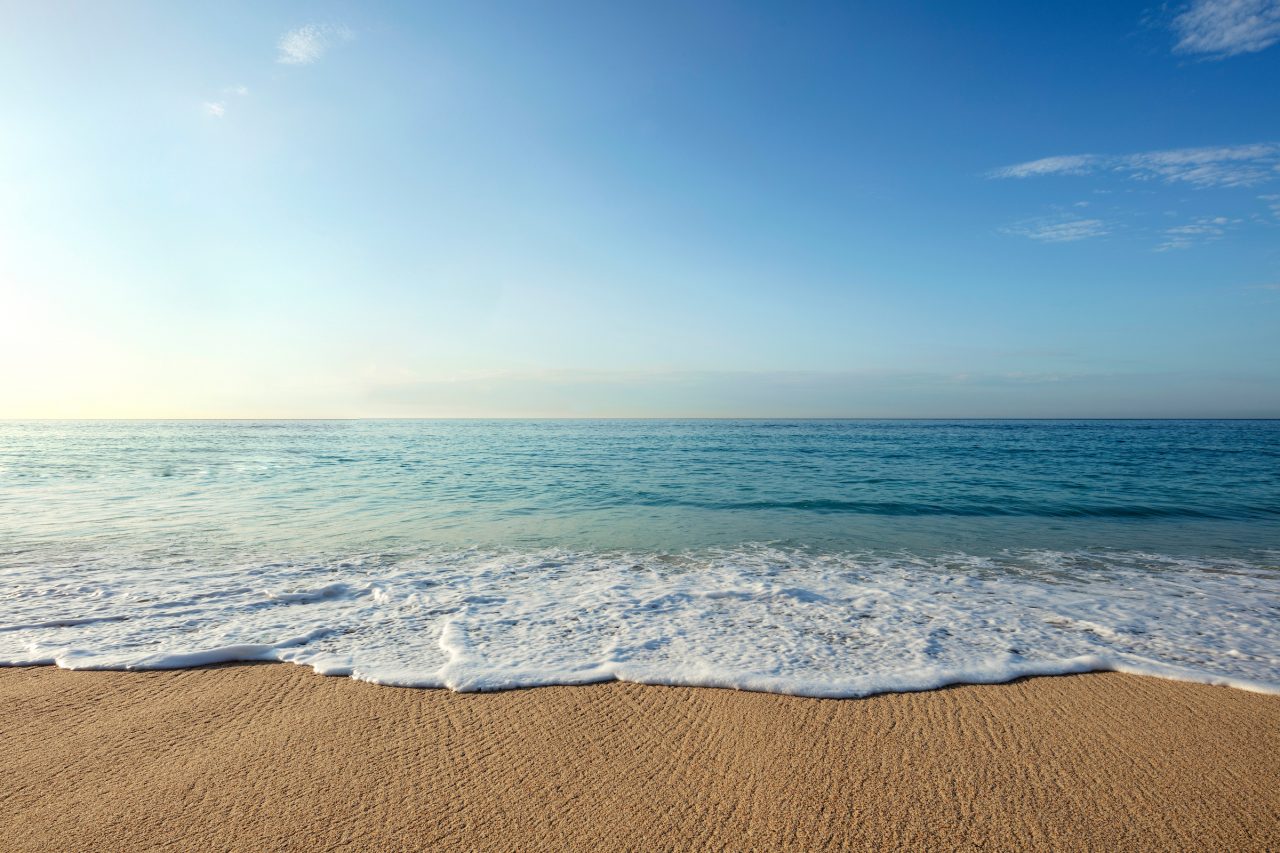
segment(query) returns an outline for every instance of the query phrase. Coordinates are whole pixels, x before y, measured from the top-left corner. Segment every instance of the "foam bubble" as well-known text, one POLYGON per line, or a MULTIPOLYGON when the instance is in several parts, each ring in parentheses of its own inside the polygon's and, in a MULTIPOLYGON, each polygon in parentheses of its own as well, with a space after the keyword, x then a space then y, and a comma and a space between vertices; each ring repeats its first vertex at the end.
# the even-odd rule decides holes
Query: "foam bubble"
POLYGON ((2 580, 7 605, 0 631, 0 661, 12 665, 55 663, 66 668, 165 669, 232 661, 287 661, 380 684, 482 690, 619 680, 656 684, 712 686, 826 697, 846 697, 1093 670, 1116 670, 1280 693, 1280 575, 1271 561, 1196 560, 1137 552, 1020 552, 984 557, 962 554, 937 557, 811 551, 754 545, 686 553, 453 550, 396 559, 367 554, 334 559, 249 562, 202 568, 94 557, 53 578, 40 568, 9 568, 2 580))

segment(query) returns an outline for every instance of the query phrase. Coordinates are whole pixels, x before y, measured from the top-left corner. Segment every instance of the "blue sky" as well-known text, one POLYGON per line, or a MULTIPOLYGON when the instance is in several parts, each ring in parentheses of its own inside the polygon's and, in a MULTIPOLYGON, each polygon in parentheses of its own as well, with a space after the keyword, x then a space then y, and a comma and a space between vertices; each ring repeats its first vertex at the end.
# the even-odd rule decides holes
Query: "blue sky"
POLYGON ((619 416, 1280 416, 1280 0, 1200 0, 1194 3, 572 4, 0 3, 0 360, 0 417, 619 416))

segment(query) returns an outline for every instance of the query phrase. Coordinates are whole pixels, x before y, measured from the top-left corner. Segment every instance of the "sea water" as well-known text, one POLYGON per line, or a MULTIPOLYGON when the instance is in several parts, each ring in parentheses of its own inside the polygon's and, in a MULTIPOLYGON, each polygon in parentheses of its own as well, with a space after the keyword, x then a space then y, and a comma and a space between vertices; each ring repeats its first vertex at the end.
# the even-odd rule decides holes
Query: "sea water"
POLYGON ((610 680, 731 687, 818 696, 848 696, 1086 670, 1116 670, 1280 692, 1280 421, 586 421, 0 422, 0 663, 148 670, 230 661, 287 661, 383 684, 478 690, 610 680))

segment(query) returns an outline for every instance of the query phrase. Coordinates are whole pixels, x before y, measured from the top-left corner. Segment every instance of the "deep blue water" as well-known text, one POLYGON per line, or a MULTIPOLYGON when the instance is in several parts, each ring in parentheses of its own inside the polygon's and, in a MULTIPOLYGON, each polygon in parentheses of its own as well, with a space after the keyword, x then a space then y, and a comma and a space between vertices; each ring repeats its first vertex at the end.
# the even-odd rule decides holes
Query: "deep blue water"
POLYGON ((12 544, 126 535, 151 545, 200 536, 236 545, 263 543, 380 547, 462 544, 675 550, 743 542, 773 542, 841 549, 988 550, 1013 547, 1132 548, 1218 553, 1280 546, 1280 421, 660 421, 51 422, 0 424, 0 530, 12 544))

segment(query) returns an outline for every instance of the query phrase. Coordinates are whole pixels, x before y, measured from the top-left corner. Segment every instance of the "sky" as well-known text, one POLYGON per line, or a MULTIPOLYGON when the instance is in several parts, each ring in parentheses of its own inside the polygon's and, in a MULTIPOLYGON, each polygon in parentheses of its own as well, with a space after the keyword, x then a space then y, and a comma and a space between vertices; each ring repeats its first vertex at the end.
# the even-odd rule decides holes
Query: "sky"
POLYGON ((734 3, 12 2, 0 3, 0 417, 1280 417, 1280 0, 1197 0, 1187 3, 734 3))

